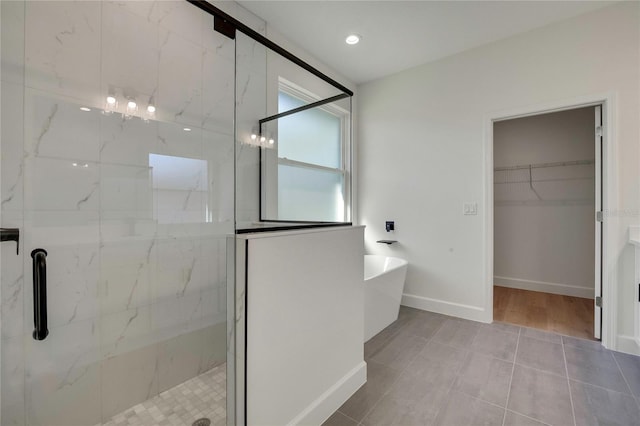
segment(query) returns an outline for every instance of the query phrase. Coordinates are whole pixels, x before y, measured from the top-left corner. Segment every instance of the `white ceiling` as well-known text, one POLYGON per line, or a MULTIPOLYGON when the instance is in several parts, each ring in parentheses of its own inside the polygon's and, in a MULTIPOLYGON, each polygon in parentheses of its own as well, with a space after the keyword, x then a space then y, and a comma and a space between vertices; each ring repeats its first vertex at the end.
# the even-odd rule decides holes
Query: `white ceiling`
POLYGON ((491 42, 524 32, 600 8, 611 3, 606 1, 270 1, 250 1, 242 0, 238 2, 266 21, 284 35, 336 70, 355 83, 362 83, 491 42), (345 44, 344 39, 350 32, 362 35, 362 41, 353 47, 345 44))

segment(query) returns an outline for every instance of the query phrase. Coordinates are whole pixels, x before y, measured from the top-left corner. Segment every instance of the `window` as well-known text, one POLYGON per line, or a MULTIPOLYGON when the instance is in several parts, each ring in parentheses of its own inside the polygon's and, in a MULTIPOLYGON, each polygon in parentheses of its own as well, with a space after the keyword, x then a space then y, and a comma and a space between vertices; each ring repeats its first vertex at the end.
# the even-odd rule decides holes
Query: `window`
MULTIPOLYGON (((278 219, 283 220, 335 222, 349 222, 348 202, 349 192, 349 146, 349 111, 331 103, 292 114, 278 119, 277 126, 278 141, 277 152, 278 177, 277 182, 277 197, 278 219)), ((291 110, 318 100, 296 89, 281 83, 278 95, 278 109, 279 113, 291 110)))

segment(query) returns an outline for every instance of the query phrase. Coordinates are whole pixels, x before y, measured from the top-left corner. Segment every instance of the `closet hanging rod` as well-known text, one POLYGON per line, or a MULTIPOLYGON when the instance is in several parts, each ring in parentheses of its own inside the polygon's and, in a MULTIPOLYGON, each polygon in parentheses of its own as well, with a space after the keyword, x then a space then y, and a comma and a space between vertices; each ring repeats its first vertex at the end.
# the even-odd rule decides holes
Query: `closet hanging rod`
POLYGON ((577 160, 575 161, 556 162, 550 163, 542 163, 526 165, 521 165, 502 167, 498 167, 494 168, 494 171, 504 171, 515 170, 528 169, 541 168, 558 167, 569 166, 588 165, 595 164, 595 160, 577 160))

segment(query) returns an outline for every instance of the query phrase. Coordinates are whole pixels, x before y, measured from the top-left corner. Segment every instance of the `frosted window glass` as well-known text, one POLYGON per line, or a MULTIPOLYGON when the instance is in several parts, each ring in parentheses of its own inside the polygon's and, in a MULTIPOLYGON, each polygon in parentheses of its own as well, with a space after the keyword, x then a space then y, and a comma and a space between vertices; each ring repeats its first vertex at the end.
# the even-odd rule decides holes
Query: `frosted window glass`
POLYGON ((321 170, 317 170, 280 164, 278 168, 278 205, 279 217, 289 220, 318 221, 330 221, 339 222, 344 221, 343 177, 341 173, 321 170))
MULTIPOLYGON (((278 119, 278 157, 334 168, 341 168, 341 119, 334 115, 318 107, 278 119)), ((290 110, 304 104, 304 102, 283 92, 279 92, 279 112, 290 110)))

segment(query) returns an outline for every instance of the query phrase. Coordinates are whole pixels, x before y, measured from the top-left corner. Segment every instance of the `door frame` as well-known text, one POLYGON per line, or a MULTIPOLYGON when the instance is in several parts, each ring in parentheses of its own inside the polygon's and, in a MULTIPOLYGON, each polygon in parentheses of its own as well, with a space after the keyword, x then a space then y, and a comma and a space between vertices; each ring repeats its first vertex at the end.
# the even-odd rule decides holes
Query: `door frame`
POLYGON ((485 317, 485 321, 489 323, 493 322, 494 250, 494 205, 493 172, 494 165, 493 150, 493 126, 494 122, 598 105, 602 106, 603 125, 602 184, 603 193, 602 200, 603 215, 602 246, 602 296, 603 300, 602 315, 602 329, 601 342, 605 348, 615 350, 617 346, 617 272, 615 266, 615 247, 617 247, 617 217, 611 212, 618 202, 617 177, 615 171, 617 167, 617 137, 616 133, 617 105, 616 93, 609 92, 559 100, 538 104, 485 113, 483 149, 484 157, 484 215, 483 238, 485 243, 484 254, 485 317))

